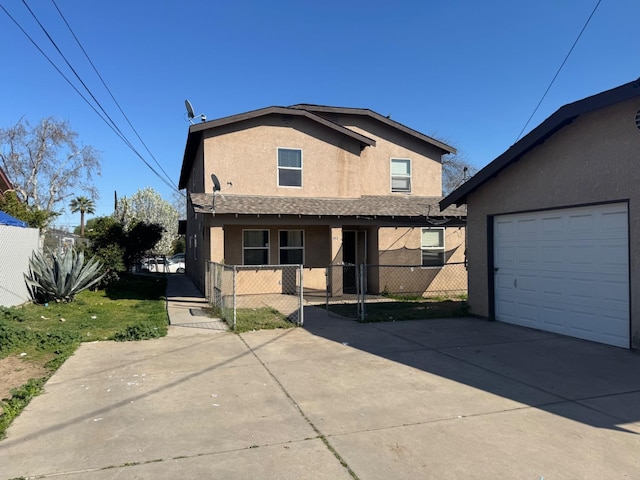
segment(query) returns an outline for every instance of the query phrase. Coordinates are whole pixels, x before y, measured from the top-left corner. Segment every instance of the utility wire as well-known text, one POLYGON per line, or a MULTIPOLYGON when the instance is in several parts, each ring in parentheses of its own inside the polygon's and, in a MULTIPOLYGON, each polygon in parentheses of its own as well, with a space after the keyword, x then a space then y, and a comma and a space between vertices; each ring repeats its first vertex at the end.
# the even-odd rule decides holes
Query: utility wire
MULTIPOLYGON (((10 19, 35 47, 72 88, 98 116, 145 164, 161 181, 171 189, 175 189, 174 185, 171 184, 154 169, 140 154, 119 130, 107 120, 59 68, 55 63, 28 33, 22 26, 1 3, 0 8, 10 19)), ((88 91, 87 86, 83 84, 88 91)))
POLYGON ((156 164, 173 185, 175 190, 179 190, 176 184, 172 181, 170 177, 160 164, 141 137, 123 110, 94 64, 83 46, 71 27, 67 20, 54 0, 51 0, 56 9, 79 47, 82 51, 98 77, 121 113, 137 137, 151 157, 152 157, 156 164))
POLYGON ((598 0, 590 15, 586 21, 584 25, 564 59, 560 66, 557 70, 553 78, 545 91, 537 105, 517 137, 516 142, 520 139, 522 135, 548 93, 565 64, 591 20, 602 0, 598 0))
POLYGON ((28 5, 25 0, 22 0, 22 2, 52 44, 79 81, 91 97, 111 123, 111 125, 109 125, 123 141, 160 179, 164 183, 171 189, 175 189, 175 186, 169 182, 158 173, 142 156, 121 131, 114 120, 109 115, 99 102, 73 67, 67 59, 51 36, 28 5))

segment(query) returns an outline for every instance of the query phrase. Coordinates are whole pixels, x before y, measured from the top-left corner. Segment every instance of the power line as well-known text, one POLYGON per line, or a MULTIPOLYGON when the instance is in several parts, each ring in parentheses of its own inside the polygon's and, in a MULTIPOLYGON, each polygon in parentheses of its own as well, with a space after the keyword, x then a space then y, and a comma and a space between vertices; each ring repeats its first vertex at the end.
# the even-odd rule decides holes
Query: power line
POLYGON ((31 14, 54 46, 81 83, 99 107, 109 119, 109 122, 59 68, 55 63, 12 15, 7 10, 1 3, 0 7, 11 20, 51 65, 96 114, 143 162, 164 184, 174 191, 178 191, 175 185, 170 182, 168 175, 164 172, 167 177, 166 179, 158 173, 137 150, 120 130, 82 80, 53 40, 39 20, 24 1, 23 2, 31 14))
POLYGON ((553 78, 545 91, 537 105, 530 116, 516 139, 516 143, 520 139, 522 135, 543 101, 568 59, 591 20, 602 0, 598 0, 590 15, 586 21, 584 25, 563 61, 557 70, 553 78))
POLYGON ((139 134, 123 110, 98 70, 73 30, 56 3, 55 0, 51 0, 56 9, 73 37, 103 85, 127 122, 137 137, 156 164, 173 185, 175 190, 179 190, 177 186, 170 178, 166 171, 162 167, 148 147, 139 134))
POLYGON ((115 122, 104 109, 101 104, 96 98, 67 59, 51 36, 28 5, 25 0, 21 0, 29 12, 61 56, 67 65, 87 91, 91 97, 109 120, 113 126, 109 125, 118 136, 152 171, 167 186, 172 189, 176 189, 175 185, 170 180, 165 171, 167 179, 163 178, 142 156, 122 132, 115 122))

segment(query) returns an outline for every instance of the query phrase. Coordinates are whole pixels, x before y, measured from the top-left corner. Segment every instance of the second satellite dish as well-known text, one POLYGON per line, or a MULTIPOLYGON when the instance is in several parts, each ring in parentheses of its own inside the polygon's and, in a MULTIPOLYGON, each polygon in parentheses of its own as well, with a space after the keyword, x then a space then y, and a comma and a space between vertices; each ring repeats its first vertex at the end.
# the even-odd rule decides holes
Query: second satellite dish
POLYGON ((202 123, 206 121, 206 115, 204 114, 195 115, 193 107, 191 103, 187 98, 185 101, 185 106, 187 111, 187 115, 188 119, 191 124, 194 124, 193 120, 197 115, 200 119, 202 123))
POLYGON ((213 187, 214 192, 219 191, 221 190, 221 186, 219 181, 216 175, 212 173, 211 177, 213 182, 213 187))

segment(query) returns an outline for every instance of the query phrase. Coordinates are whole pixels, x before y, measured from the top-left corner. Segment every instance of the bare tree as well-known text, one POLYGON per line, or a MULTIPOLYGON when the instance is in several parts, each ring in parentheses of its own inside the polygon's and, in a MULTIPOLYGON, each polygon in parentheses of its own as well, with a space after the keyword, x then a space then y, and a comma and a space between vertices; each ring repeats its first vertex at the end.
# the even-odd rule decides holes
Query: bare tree
POLYGON ((443 158, 442 163, 442 185, 443 195, 447 195, 460 186, 476 173, 478 169, 474 166, 461 154, 456 154, 443 158))
POLYGON ((0 156, 1 166, 13 183, 15 191, 20 199, 33 209, 54 212, 62 205, 67 204, 65 200, 81 191, 86 192, 93 201, 99 197, 92 181, 94 175, 100 175, 101 171, 99 154, 93 147, 78 145, 77 140, 78 134, 70 128, 68 122, 49 117, 42 120, 33 128, 27 120, 22 119, 13 127, 0 129, 0 156))

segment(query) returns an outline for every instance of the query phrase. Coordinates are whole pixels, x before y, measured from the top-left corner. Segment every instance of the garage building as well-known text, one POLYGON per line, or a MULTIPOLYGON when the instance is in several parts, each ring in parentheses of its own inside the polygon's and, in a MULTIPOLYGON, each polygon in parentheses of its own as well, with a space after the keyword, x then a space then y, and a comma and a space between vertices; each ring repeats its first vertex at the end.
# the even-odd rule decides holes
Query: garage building
POLYGON ((475 315, 625 348, 640 348, 640 111, 640 79, 564 106, 443 200, 440 207, 467 204, 467 248, 470 310, 475 315))

